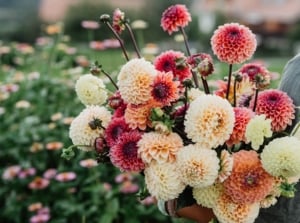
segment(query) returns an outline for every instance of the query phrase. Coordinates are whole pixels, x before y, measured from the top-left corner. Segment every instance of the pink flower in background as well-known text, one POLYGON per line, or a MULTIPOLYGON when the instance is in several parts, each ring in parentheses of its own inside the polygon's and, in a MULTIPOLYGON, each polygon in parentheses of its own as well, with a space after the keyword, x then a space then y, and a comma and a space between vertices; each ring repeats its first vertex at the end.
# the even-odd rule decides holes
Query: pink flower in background
POLYGON ((134 177, 133 176, 132 174, 128 172, 126 172, 118 174, 115 178, 115 182, 117 183, 121 183, 127 181, 132 181, 134 177))
POLYGON ((57 172, 57 170, 53 168, 46 170, 43 175, 44 178, 47 179, 52 179, 56 176, 57 172))
POLYGON ((28 186, 30 189, 37 190, 41 190, 47 188, 50 183, 51 182, 47 179, 46 179, 39 177, 35 177, 33 181, 30 182, 28 186))
POLYGON ((130 131, 132 132, 127 132, 122 134, 118 140, 118 141, 110 150, 110 158, 112 163, 116 166, 122 170, 127 171, 135 171, 139 172, 145 168, 145 166, 142 160, 138 157, 137 152, 138 148, 137 146, 137 142, 141 139, 141 135, 142 134, 137 131, 130 131))
POLYGON ((187 58, 187 63, 190 65, 192 69, 198 72, 201 76, 206 77, 213 73, 214 71, 213 61, 211 56, 208 54, 204 53, 200 53, 191 56, 187 58))
POLYGON ((17 165, 12 165, 14 166, 10 166, 5 169, 2 175, 2 179, 5 180, 11 180, 17 177, 21 170, 21 166, 17 165))
MULTIPOLYGON (((258 114, 265 114, 267 118, 272 120, 271 124, 272 126, 272 130, 276 132, 284 131, 287 127, 287 126, 292 124, 292 121, 295 117, 295 107, 292 100, 285 92, 275 89, 271 89, 260 92, 259 91, 256 108, 255 112, 258 114)), ((251 108, 254 106, 254 99, 250 103, 251 108)))
POLYGON ((140 203, 146 206, 148 206, 156 203, 156 201, 155 197, 151 196, 149 196, 144 199, 140 201, 140 203))
POLYGON ((28 168, 26 169, 22 169, 18 174, 18 178, 22 179, 26 178, 30 176, 34 176, 36 173, 36 169, 34 168, 28 168))
POLYGON ((81 26, 86 29, 89 29, 94 30, 99 28, 100 26, 98 22, 90 20, 85 20, 81 22, 81 26))
POLYGON ((80 163, 81 166, 86 168, 90 168, 94 167, 98 165, 97 161, 93 159, 84 159, 86 160, 81 160, 80 163))
POLYGON ((50 215, 48 214, 39 214, 32 216, 30 219, 30 223, 45 223, 49 221, 50 219, 50 215))
POLYGON ((113 14, 113 25, 112 25, 114 30, 119 34, 121 34, 124 29, 125 31, 124 19, 125 21, 125 16, 124 12, 123 12, 118 8, 116 9, 115 10, 113 14))
POLYGON ((243 25, 236 23, 229 23, 218 27, 218 29, 214 31, 214 33, 211 39, 211 43, 213 52, 217 56, 220 61, 225 62, 229 64, 235 64, 242 63, 247 60, 251 58, 255 51, 257 45, 256 41, 255 36, 249 28, 243 25))
POLYGON ((176 81, 173 81, 173 74, 171 73, 158 72, 157 76, 154 79, 152 86, 151 94, 153 98, 160 106, 164 106, 171 105, 171 103, 179 98, 179 89, 178 89, 180 82, 176 81))
POLYGON ((37 211, 43 207, 42 203, 38 202, 36 203, 32 203, 32 204, 28 206, 28 211, 33 212, 37 211))
POLYGON ((231 147, 232 146, 241 142, 246 140, 245 135, 246 127, 248 123, 254 115, 254 112, 248 108, 242 107, 235 107, 234 110, 235 116, 235 120, 233 132, 231 134, 229 140, 226 141, 226 144, 231 147))
POLYGON ((178 31, 179 27, 183 27, 182 28, 188 25, 188 23, 192 20, 189 12, 185 5, 181 4, 175 4, 177 5, 173 5, 168 8, 163 12, 161 20, 161 27, 162 27, 164 31, 166 31, 170 34, 171 34, 176 31, 178 31))
POLYGON ((59 150, 63 147, 63 143, 61 142, 53 141, 55 142, 50 142, 46 144, 46 149, 49 150, 53 151, 55 150, 59 150))
POLYGON ((104 50, 106 48, 103 43, 102 41, 92 41, 89 43, 89 47, 94 50, 104 50))
POLYGON ((132 193, 136 193, 139 189, 139 185, 135 183, 134 183, 131 181, 126 181, 124 182, 123 182, 120 188, 120 192, 121 192, 125 194, 132 193))
POLYGON ((174 76, 174 78, 179 79, 177 80, 182 81, 186 79, 191 77, 192 74, 190 70, 190 67, 186 64, 183 62, 187 59, 186 58, 183 53, 179 51, 169 50, 162 53, 156 57, 154 61, 154 65, 156 69, 162 72, 172 72, 174 76))
POLYGON ((72 181, 72 180, 76 179, 77 176, 76 173, 72 172, 63 172, 58 174, 57 174, 55 178, 57 181, 64 182, 72 181))
POLYGON ((104 182, 103 185, 103 189, 108 192, 109 190, 110 192, 112 188, 111 184, 110 184, 106 182, 104 182))

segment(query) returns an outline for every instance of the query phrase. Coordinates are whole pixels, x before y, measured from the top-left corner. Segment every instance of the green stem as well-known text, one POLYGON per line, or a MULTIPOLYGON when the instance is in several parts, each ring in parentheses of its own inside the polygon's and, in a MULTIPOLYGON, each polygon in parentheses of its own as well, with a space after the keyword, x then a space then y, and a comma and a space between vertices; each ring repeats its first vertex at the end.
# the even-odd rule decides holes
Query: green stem
POLYGON ((228 79, 227 85, 226 98, 227 100, 229 97, 230 87, 231 83, 232 69, 232 64, 229 64, 229 68, 228 79))
POLYGON ((233 101, 234 99, 233 104, 234 108, 236 105, 236 88, 237 82, 235 77, 234 82, 234 87, 233 92, 234 96, 233 94, 233 101))
POLYGON ((127 28, 130 34, 131 39, 133 43, 135 50, 137 54, 138 58, 141 58, 140 52, 135 39, 134 35, 130 26, 126 21, 125 25, 127 28))
POLYGON ((109 74, 102 69, 100 70, 104 73, 105 77, 106 75, 117 90, 118 90, 118 86, 117 85, 114 81, 109 74))
POLYGON ((253 108, 253 112, 255 112, 257 104, 258 94, 259 91, 258 88, 256 88, 255 93, 254 103, 253 108))

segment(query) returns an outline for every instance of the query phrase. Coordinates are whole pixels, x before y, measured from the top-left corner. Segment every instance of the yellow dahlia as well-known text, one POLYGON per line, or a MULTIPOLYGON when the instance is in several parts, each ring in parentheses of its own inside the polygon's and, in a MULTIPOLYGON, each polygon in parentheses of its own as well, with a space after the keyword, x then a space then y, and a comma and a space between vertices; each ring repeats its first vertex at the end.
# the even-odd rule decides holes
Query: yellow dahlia
POLYGON ((261 154, 261 158, 264 169, 274 176, 292 177, 300 175, 300 154, 299 150, 300 140, 295 137, 285 136, 287 137, 277 138, 273 140, 266 146, 261 154))
POLYGON ((234 116, 234 112, 232 107, 228 101, 218 96, 214 95, 202 95, 195 100, 191 102, 190 106, 187 111, 186 118, 184 123, 185 127, 185 131, 187 135, 193 142, 198 143, 204 148, 215 148, 220 145, 221 145, 227 140, 228 140, 233 130, 235 120, 234 116))
POLYGON ((178 170, 182 180, 186 184, 192 187, 206 187, 214 183, 218 175, 219 165, 219 160, 216 151, 214 150, 202 148, 196 144, 192 145, 192 144, 182 148, 177 155, 177 160, 178 170))
POLYGON ((233 165, 233 158, 230 153, 226 150, 222 150, 220 158, 220 168, 218 178, 219 182, 221 182, 221 183, 229 177, 232 171, 233 165))
POLYGON ((153 80, 157 72, 154 67, 151 63, 142 58, 140 59, 133 59, 128 62, 122 67, 118 76, 118 84, 120 93, 125 102, 137 105, 146 103, 151 97, 151 93, 153 80))
POLYGON ((140 156, 144 163, 149 164, 154 160, 159 163, 170 162, 174 162, 176 159, 176 155, 179 150, 183 147, 183 142, 180 136, 176 133, 171 133, 167 135, 156 132, 154 132, 144 133, 141 139, 138 143, 138 155, 140 156))
POLYGON ((216 216, 220 222, 225 223, 253 223, 254 221, 257 217, 259 212, 259 207, 260 209, 259 203, 245 204, 234 203, 229 196, 224 193, 217 199, 217 200, 214 207, 213 206, 213 211, 216 216))
POLYGON ((185 185, 180 179, 178 173, 178 169, 177 169, 175 164, 167 163, 163 163, 161 164, 156 162, 152 162, 144 171, 145 177, 145 181, 147 188, 152 196, 156 197, 157 200, 163 200, 165 201, 177 198, 182 191, 184 190, 185 186, 185 185))
POLYGON ((216 183, 207 187, 201 188, 193 188, 193 198, 196 200, 197 204, 198 204, 204 207, 211 208, 216 205, 215 204, 215 203, 221 194, 223 189, 221 184, 216 183))
POLYGON ((263 144, 265 137, 268 138, 272 136, 271 121, 270 119, 266 119, 266 116, 264 115, 256 115, 249 121, 246 127, 245 137, 247 142, 251 142, 251 147, 256 150, 258 150, 261 145, 263 144))
POLYGON ((77 147, 85 151, 90 151, 94 149, 94 144, 96 139, 104 133, 103 127, 105 128, 108 124, 110 122, 111 116, 110 112, 104 107, 103 107, 93 105, 86 108, 72 121, 70 128, 69 135, 74 145, 82 145, 77 147), (101 127, 99 126, 95 126, 95 122, 101 123, 101 127))
POLYGON ((76 81, 75 88, 76 92, 79 99, 84 105, 101 105, 106 101, 107 97, 107 93, 103 81, 99 78, 91 74, 87 74, 82 76, 76 81))

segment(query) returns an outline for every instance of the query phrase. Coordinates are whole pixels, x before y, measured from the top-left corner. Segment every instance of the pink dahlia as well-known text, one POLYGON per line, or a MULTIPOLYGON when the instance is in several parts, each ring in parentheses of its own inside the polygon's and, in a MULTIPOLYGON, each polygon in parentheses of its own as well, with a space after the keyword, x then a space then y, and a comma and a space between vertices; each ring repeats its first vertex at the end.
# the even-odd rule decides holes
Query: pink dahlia
POLYGON ((186 63, 182 62, 186 60, 186 58, 182 52, 178 51, 169 50, 162 53, 158 56, 155 58, 154 65, 156 69, 162 72, 172 72, 175 78, 181 81, 185 80, 186 78, 190 78, 192 74, 189 67, 186 63))
POLYGON ((118 139, 124 132, 128 132, 129 131, 129 127, 127 123, 126 124, 125 119, 124 117, 120 117, 118 118, 113 118, 105 130, 105 138, 107 143, 109 147, 111 147, 116 143, 118 139))
POLYGON ((206 77, 213 73, 214 69, 212 57, 208 54, 204 53, 200 53, 198 54, 193 55, 189 57, 188 56, 187 62, 191 67, 194 70, 198 72, 201 76, 206 77))
POLYGON ((110 158, 112 163, 121 170, 124 171, 134 171, 138 172, 144 169, 146 167, 145 166, 142 160, 138 157, 137 152, 138 148, 137 143, 141 138, 141 134, 137 131, 130 131, 132 132, 127 132, 122 134, 115 145, 110 149, 110 158))
POLYGON ((124 22, 125 20, 125 16, 124 12, 122 12, 118 7, 113 13, 113 25, 112 25, 114 30, 119 34, 124 30, 125 30, 125 26, 124 22))
POLYGON ((48 185, 50 184, 50 181, 47 179, 46 179, 39 177, 35 177, 34 180, 29 183, 28 187, 31 189, 40 190, 45 188, 49 186, 48 185))
POLYGON ((188 25, 188 23, 192 20, 189 12, 185 5, 181 4, 175 4, 177 5, 173 5, 168 8, 163 12, 161 20, 161 25, 164 31, 166 31, 170 34, 171 34, 176 31, 178 31, 179 27, 183 27, 182 28, 188 25))
POLYGON ((265 171, 262 165, 257 153, 254 151, 249 151, 241 150, 233 154, 233 159, 234 159, 232 172, 230 176, 223 182, 225 193, 230 196, 233 201, 237 203, 248 204, 259 202, 269 195, 273 188, 275 182, 275 178, 265 171))
POLYGON ((230 23, 218 27, 215 31, 211 39, 211 43, 213 52, 217 56, 220 61, 225 62, 229 64, 235 64, 242 63, 247 60, 252 56, 256 49, 257 44, 256 41, 255 36, 247 26, 241 25, 237 23, 230 23))
POLYGON ((231 134, 229 140, 226 141, 226 145, 227 143, 228 147, 246 140, 245 135, 246 127, 251 118, 255 115, 254 114, 250 109, 243 107, 235 107, 234 110, 235 116, 235 120, 233 132, 231 134))
POLYGON ((157 76, 154 79, 152 86, 151 94, 154 100, 158 102, 159 105, 160 103, 162 107, 164 106, 171 105, 171 101, 172 102, 178 99, 179 97, 178 91, 179 83, 178 81, 173 81, 173 75, 174 74, 170 73, 159 72, 157 76))
POLYGON ((262 88, 263 88, 267 87, 270 83, 271 78, 271 74, 266 68, 266 67, 259 63, 247 63, 249 64, 244 64, 239 70, 240 73, 245 74, 250 78, 250 81, 258 83, 256 84, 262 88))
MULTIPOLYGON (((258 95, 255 113, 260 114, 265 114, 267 118, 272 120, 271 124, 273 131, 278 132, 285 130, 287 126, 292 124, 292 121, 295 117, 295 107, 292 100, 285 92, 275 89, 269 89, 271 90, 261 91, 258 95)), ((254 105, 254 100, 249 103, 252 108, 254 105)))

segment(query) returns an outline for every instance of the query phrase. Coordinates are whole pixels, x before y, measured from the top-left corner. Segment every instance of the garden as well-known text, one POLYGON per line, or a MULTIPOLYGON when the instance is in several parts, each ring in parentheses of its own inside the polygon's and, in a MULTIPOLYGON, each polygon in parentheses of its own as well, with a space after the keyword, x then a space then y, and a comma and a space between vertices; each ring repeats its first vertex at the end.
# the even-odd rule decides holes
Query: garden
MULTIPOLYGON (((144 175, 133 171, 125 171, 103 161, 96 150, 88 152, 76 148, 72 149, 72 159, 66 159, 62 157, 64 153, 73 143, 69 134, 71 123, 85 107, 76 94, 75 85, 80 77, 87 74, 93 74, 101 79, 109 92, 113 92, 115 88, 111 79, 116 81, 121 68, 127 62, 122 50, 122 44, 102 21, 83 23, 83 19, 81 20, 81 41, 72 39, 75 34, 68 34, 63 22, 43 26, 43 33, 30 43, 7 40, 0 42, 0 173, 0 222, 7 223, 21 223, 25 222, 36 223, 49 222, 54 223, 77 222, 121 223, 125 222, 136 223, 140 222, 145 223, 163 222, 177 223, 191 222, 181 218, 171 218, 162 214, 158 209, 155 198, 145 191, 144 175), (99 32, 104 29, 106 34, 101 40, 95 41, 99 32)), ((133 29, 137 44, 141 49, 139 53, 147 60, 153 62, 156 56, 165 50, 165 46, 171 46, 173 50, 181 50, 185 55, 185 43, 183 39, 169 41, 165 39, 173 37, 165 32, 165 38, 151 43, 137 33, 143 30, 133 29)), ((254 55, 251 61, 263 64, 270 72, 270 86, 274 88, 278 86, 283 68, 292 55, 280 57, 263 57, 254 55)), ((214 60, 214 74, 206 78, 211 89, 218 90, 218 80, 223 78, 228 72, 228 67, 221 62, 210 52, 214 60)), ((130 58, 138 58, 138 54, 130 35, 126 35, 124 43, 129 45, 128 54, 130 58)), ((191 52, 199 52, 196 44, 191 52)), ((106 13, 112 18, 114 14, 110 11, 106 13)), ((157 23, 156 29, 162 29, 157 23)), ((105 13, 99 13, 98 18, 105 13)), ((234 65, 233 70, 239 67, 234 65)), ((189 29, 187 34, 193 32, 189 29)))

